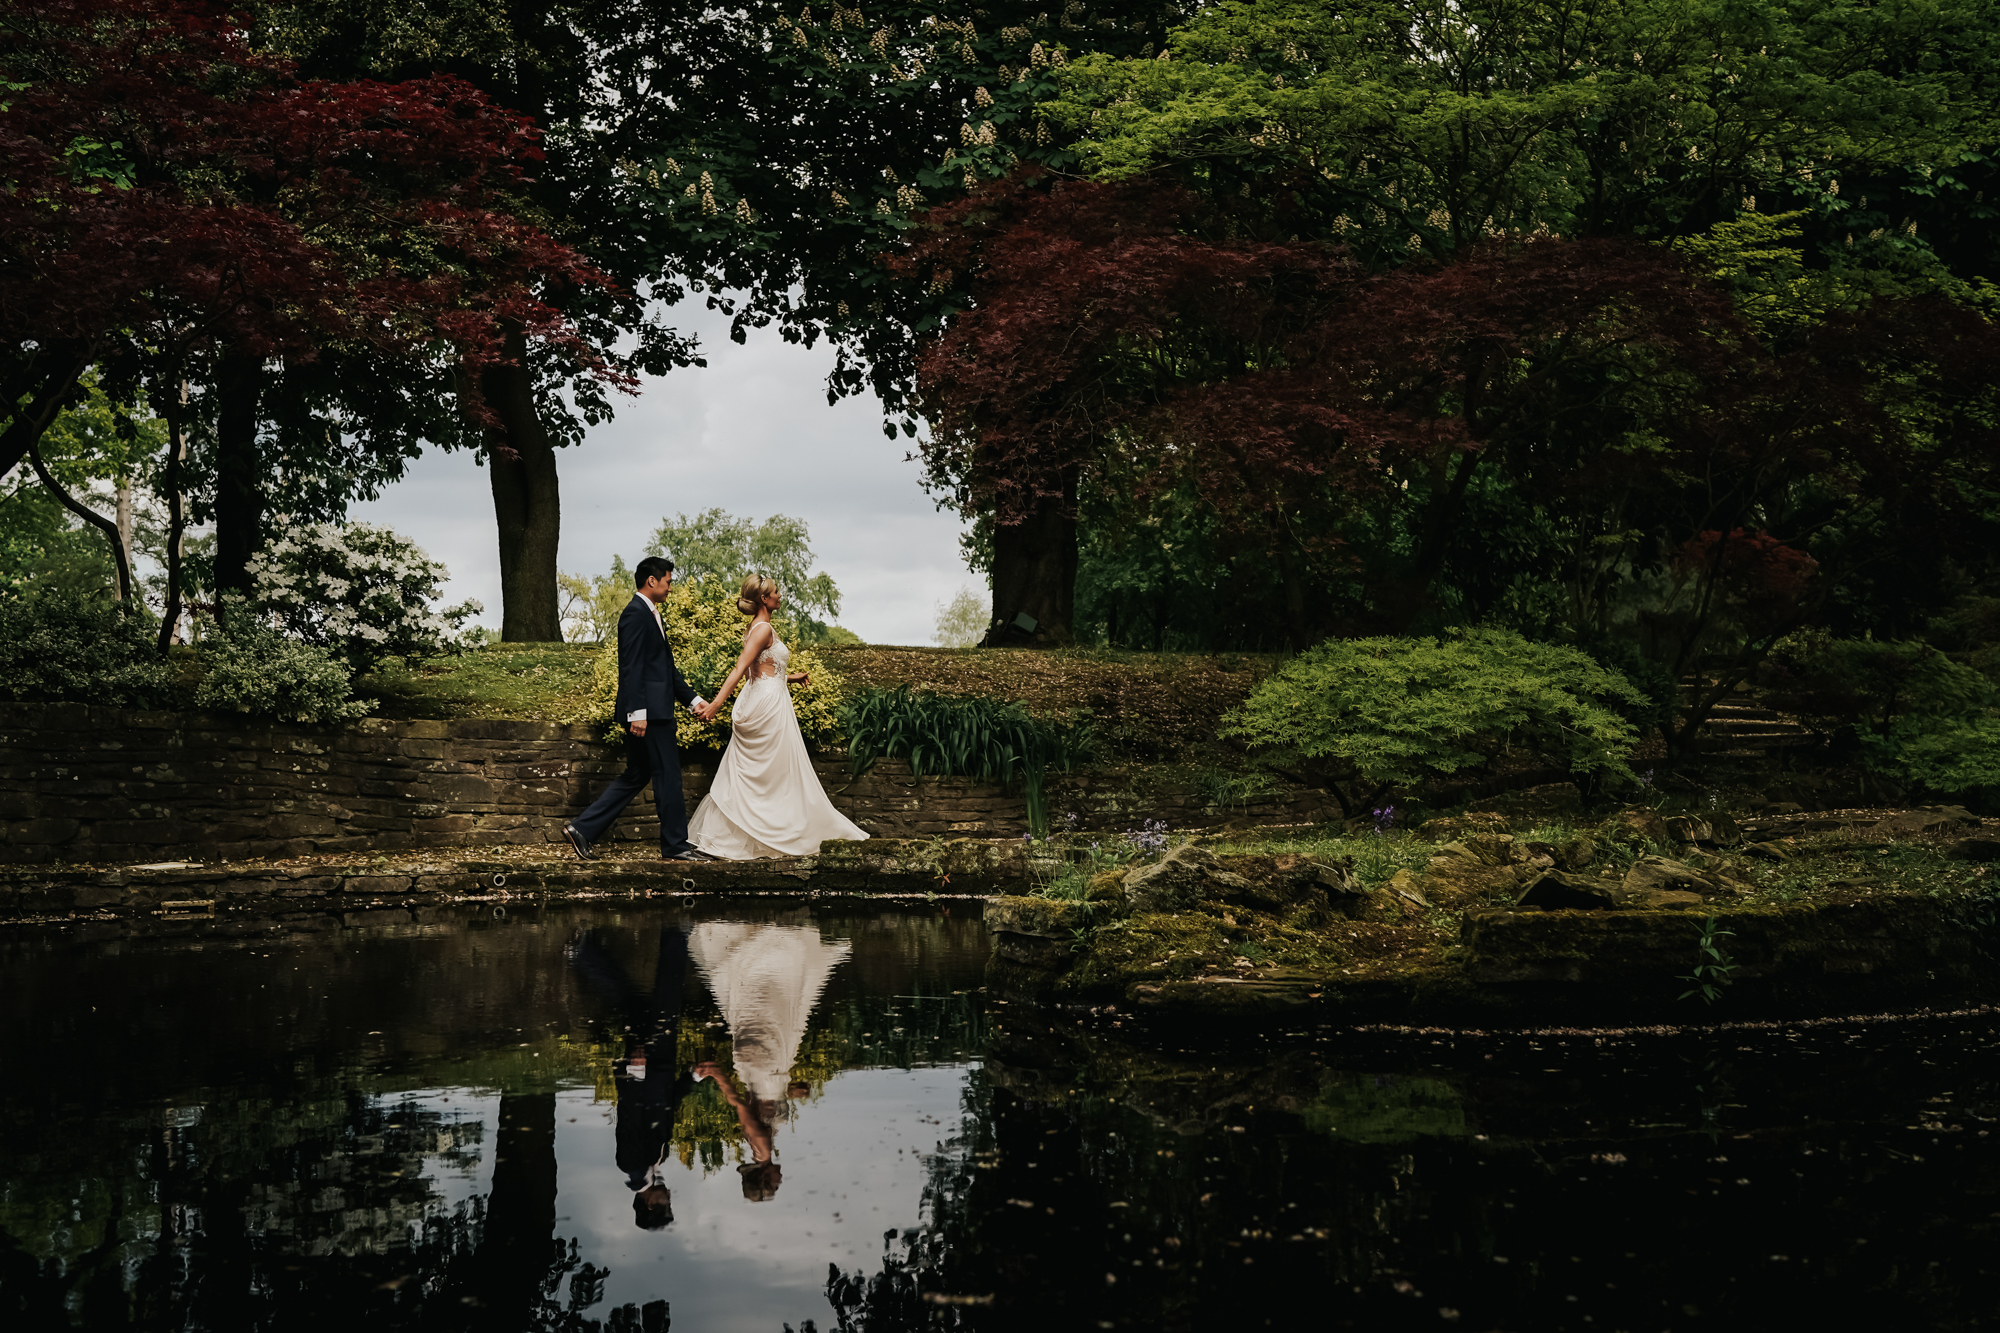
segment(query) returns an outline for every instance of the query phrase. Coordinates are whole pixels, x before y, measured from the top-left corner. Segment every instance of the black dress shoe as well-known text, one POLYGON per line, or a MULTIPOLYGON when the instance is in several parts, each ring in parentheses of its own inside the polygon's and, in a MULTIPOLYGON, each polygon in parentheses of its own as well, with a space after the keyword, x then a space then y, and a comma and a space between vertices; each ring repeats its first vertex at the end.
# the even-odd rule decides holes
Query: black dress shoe
POLYGON ((696 848, 691 847, 680 852, 669 855, 665 859, 676 861, 695 862, 717 861, 717 858, 696 848))
POLYGON ((590 844, 572 825, 565 823, 561 829, 565 839, 580 860, 587 861, 591 860, 590 849, 590 844))

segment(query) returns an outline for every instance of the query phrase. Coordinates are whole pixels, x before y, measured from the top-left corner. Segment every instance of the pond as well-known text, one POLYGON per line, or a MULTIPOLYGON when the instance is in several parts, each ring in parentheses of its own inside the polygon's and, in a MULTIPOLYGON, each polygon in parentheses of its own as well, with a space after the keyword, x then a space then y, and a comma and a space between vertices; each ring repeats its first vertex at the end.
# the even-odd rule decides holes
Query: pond
POLYGON ((1166 1031, 1123 1013, 1055 1016, 981 990, 987 943, 975 903, 690 898, 605 906, 440 909, 403 921, 301 932, 224 923, 91 938, 83 928, 14 928, 1 941, 0 1317, 11 1328, 654 1330, 1400 1328, 1663 1330, 1784 1322, 1974 1329, 2000 1321, 2000 1100, 1992 1014, 1627 1032, 1166 1031))

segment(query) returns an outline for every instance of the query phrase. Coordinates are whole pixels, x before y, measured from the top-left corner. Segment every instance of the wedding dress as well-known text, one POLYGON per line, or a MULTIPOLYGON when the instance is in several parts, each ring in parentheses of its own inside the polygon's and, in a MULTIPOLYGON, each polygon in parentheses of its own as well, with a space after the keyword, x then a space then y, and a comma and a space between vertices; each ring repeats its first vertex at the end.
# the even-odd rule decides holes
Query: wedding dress
POLYGON ((689 952, 728 1024, 733 1046, 732 1065, 751 1095, 760 1101, 783 1102, 809 1018, 832 970, 851 951, 848 942, 825 942, 816 927, 705 921, 693 927, 689 936, 689 952))
POLYGON ((832 839, 862 840, 870 836, 842 815, 829 801, 809 760, 787 682, 790 651, 774 634, 771 645, 760 654, 737 697, 732 714, 732 734, 711 787, 689 823, 689 840, 700 850, 718 858, 736 860, 816 854, 821 842, 832 839))

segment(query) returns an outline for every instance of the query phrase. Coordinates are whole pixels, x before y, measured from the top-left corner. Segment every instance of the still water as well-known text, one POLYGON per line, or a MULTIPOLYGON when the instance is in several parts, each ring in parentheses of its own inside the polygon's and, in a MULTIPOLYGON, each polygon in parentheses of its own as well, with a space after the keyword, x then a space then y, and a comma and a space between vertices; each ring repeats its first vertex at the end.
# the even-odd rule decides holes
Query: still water
POLYGON ((1653 1330, 1785 1325, 1963 1329, 2000 1327, 2000 1074, 1992 1015, 1647 1033, 1175 1032, 1115 1014, 1060 1021, 980 990, 987 949, 977 903, 708 901, 440 913, 431 921, 295 934, 263 926, 89 939, 74 931, 15 929, 0 938, 0 1319, 9 1328, 646 1330, 1404 1328, 1653 1330))

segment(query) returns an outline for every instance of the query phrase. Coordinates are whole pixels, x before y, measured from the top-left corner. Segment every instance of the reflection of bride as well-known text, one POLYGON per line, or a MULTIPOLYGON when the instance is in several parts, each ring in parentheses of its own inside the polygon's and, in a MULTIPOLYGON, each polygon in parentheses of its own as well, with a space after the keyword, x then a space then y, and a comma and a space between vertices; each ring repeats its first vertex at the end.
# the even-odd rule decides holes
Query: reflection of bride
POLYGON ((800 1091, 790 1076, 810 1015, 834 967, 850 953, 847 942, 825 942, 815 927, 705 921, 690 931, 689 953, 709 987, 732 1035, 734 1068, 749 1093, 746 1102, 713 1067, 695 1069, 697 1077, 717 1074, 716 1083, 737 1113, 752 1154, 752 1162, 740 1168, 746 1198, 759 1202, 774 1195, 780 1179, 771 1141, 778 1103, 800 1091))
POLYGON ((744 685, 732 712, 732 735, 710 790, 690 821, 689 841, 713 857, 734 860, 814 854, 826 839, 865 839, 869 836, 840 813, 827 797, 808 756, 788 685, 807 682, 807 673, 788 673, 791 652, 776 636, 770 617, 782 602, 776 583, 768 577, 752 575, 744 579, 737 607, 752 618, 740 658, 712 700, 696 711, 706 721, 714 719, 740 680, 744 685))

